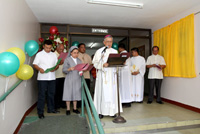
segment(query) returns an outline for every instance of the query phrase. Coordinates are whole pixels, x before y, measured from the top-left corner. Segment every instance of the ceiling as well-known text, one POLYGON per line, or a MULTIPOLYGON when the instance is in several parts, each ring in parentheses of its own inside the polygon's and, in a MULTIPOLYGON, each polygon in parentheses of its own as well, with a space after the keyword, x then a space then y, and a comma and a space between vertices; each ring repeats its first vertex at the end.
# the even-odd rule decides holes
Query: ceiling
MULTIPOLYGON (((27 3, 39 21, 39 22, 52 23, 76 24, 86 25, 109 26, 123 27, 144 28, 151 28, 155 26, 163 21, 172 17, 182 12, 195 6, 200 4, 200 0, 121 0, 122 1, 139 3, 143 3, 144 5, 143 9, 132 8, 113 6, 106 5, 88 4, 86 0, 26 0, 27 3)), ((119 2, 120 0, 114 0, 119 2)))

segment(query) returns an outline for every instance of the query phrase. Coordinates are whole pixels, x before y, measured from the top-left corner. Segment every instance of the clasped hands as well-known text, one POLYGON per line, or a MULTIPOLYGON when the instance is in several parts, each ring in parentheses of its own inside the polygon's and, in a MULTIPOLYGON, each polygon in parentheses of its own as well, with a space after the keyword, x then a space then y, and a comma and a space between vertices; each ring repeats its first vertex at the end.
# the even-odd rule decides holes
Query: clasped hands
POLYGON ((133 72, 130 74, 135 75, 139 74, 139 71, 135 71, 137 72, 133 72))

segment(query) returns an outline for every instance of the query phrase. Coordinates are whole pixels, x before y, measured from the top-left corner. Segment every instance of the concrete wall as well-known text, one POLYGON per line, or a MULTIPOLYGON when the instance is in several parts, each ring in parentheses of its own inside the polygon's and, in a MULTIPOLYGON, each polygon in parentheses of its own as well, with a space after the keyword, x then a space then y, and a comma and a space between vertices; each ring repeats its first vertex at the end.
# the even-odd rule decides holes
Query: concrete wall
MULTIPOLYGON (((172 100, 188 105, 193 106, 197 108, 200 108, 200 96, 199 98, 200 92, 200 47, 200 13, 195 15, 195 47, 196 71, 197 77, 195 78, 187 78, 169 77, 165 77, 162 84, 162 89, 161 96, 168 99, 172 100)), ((152 32, 168 25, 172 23, 193 13, 199 12, 200 6, 200 5, 198 5, 194 7, 180 14, 179 14, 172 18, 163 22, 156 26, 152 28, 152 32)))
POLYGON ((149 52, 149 39, 135 38, 131 38, 130 43, 130 50, 134 47, 140 47, 144 45, 145 45, 145 57, 144 57, 146 61, 149 55, 150 55, 149 52))
MULTIPOLYGON (((24 0, 1 0, 0 9, 0 14, 1 18, 0 25, 0 52, 4 52, 8 49, 12 47, 18 47, 24 50, 25 41, 26 42, 29 40, 37 40, 39 36, 39 23, 38 21, 24 0)), ((6 99, 5 119, 3 120, 2 114, 3 106, 4 102, 0 103, 0 133, 3 134, 13 134, 13 133, 18 125, 24 114, 37 100, 37 93, 36 74, 34 77, 27 81, 23 81, 6 99)), ((5 85, 6 77, 0 75, 0 95, 4 94, 5 85)), ((9 77, 9 84, 8 89, 15 83, 19 80, 16 76, 17 75, 13 75, 9 77)), ((27 64, 28 60, 28 56, 26 54, 26 59, 25 63, 27 64)))

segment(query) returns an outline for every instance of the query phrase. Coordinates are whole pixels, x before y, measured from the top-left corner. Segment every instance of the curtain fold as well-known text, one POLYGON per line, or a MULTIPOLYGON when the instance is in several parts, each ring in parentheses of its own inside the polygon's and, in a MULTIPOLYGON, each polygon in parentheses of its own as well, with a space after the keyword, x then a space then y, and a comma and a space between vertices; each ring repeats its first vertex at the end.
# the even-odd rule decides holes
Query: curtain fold
POLYGON ((195 68, 194 47, 194 14, 192 14, 178 21, 174 22, 174 23, 156 31, 155 31, 153 36, 154 38, 154 45, 159 47, 160 49, 159 54, 163 56, 165 60, 167 65, 165 69, 164 70, 164 76, 169 77, 180 77, 191 78, 196 77, 195 68))

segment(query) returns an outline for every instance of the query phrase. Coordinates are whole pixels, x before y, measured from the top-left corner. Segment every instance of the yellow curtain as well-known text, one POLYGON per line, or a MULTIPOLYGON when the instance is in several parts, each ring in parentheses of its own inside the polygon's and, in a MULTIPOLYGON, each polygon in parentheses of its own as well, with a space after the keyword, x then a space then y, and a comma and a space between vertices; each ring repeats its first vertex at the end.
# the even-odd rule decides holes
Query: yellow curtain
POLYGON ((178 21, 174 22, 174 23, 156 31, 155 31, 153 36, 154 38, 154 45, 159 47, 159 54, 163 56, 165 60, 167 65, 165 69, 164 70, 164 76, 169 77, 184 77, 189 78, 196 77, 195 69, 194 46, 194 14, 192 14, 178 21))

